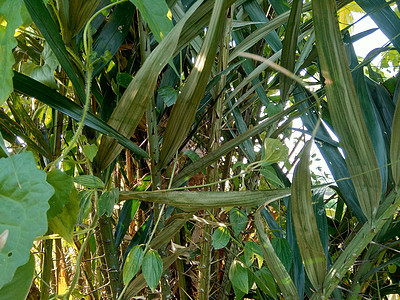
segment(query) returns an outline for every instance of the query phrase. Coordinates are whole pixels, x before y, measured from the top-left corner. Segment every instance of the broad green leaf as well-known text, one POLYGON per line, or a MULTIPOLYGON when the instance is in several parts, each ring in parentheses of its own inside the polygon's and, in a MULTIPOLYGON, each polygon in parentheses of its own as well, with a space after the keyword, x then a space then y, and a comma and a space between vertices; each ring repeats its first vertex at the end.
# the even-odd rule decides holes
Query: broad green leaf
POLYGON ((199 192, 195 191, 191 192, 177 191, 168 191, 168 190, 149 192, 129 192, 121 191, 119 199, 121 200, 136 199, 146 201, 151 201, 157 203, 163 203, 188 211, 235 206, 249 207, 253 206, 257 206, 261 204, 267 204, 287 196, 291 193, 290 189, 274 189, 276 190, 254 191, 232 191, 228 193, 224 192, 209 192, 203 191, 199 192))
POLYGON ((185 155, 189 157, 192 162, 198 161, 197 160, 201 157, 194 151, 190 150, 186 150, 184 153, 185 155))
POLYGON ((230 266, 228 275, 231 282, 233 286, 234 286, 244 293, 248 293, 249 289, 248 284, 248 273, 246 267, 239 261, 235 259, 230 266))
MULTIPOLYGON (((137 275, 136 277, 127 288, 126 291, 124 300, 125 299, 130 299, 132 298, 146 286, 146 282, 142 272, 142 274, 137 275)), ((179 256, 184 254, 187 250, 188 249, 179 249, 176 251, 171 255, 167 257, 163 258, 162 262, 163 270, 164 272, 169 269, 170 266, 176 261, 179 256)))
POLYGON ((149 250, 145 255, 143 259, 142 266, 142 272, 145 279, 147 283, 152 291, 153 293, 160 280, 162 274, 163 268, 163 263, 161 258, 157 251, 153 250, 149 250))
POLYGON ((172 14, 167 5, 165 0, 155 0, 151 1, 139 0, 130 0, 139 10, 141 14, 148 24, 156 40, 159 42, 170 32, 173 27, 172 20, 172 14))
POLYGON ((178 97, 178 91, 173 88, 174 87, 168 86, 163 86, 158 90, 158 94, 164 102, 167 107, 174 105, 178 97))
POLYGON ((47 216, 48 222, 57 215, 61 213, 66 204, 69 200, 70 192, 71 194, 71 189, 75 189, 73 181, 73 178, 67 175, 58 169, 55 169, 47 173, 47 182, 52 185, 55 191, 54 195, 50 198, 49 202, 50 208, 47 212, 47 216))
POLYGON ((30 253, 30 257, 27 263, 18 267, 14 274, 12 280, 5 285, 0 289, 0 299, 5 300, 25 300, 28 294, 33 279, 35 267, 35 261, 34 256, 30 253))
POLYGON ((159 170, 168 165, 185 139, 191 127, 196 115, 200 102, 203 97, 206 88, 217 51, 223 27, 223 23, 225 20, 226 6, 225 1, 216 1, 215 3, 207 33, 195 63, 178 98, 176 103, 173 108, 164 134, 162 149, 160 153, 159 170))
POLYGON ((336 4, 334 0, 313 0, 312 4, 313 10, 313 21, 315 30, 317 49, 326 91, 330 115, 332 119, 334 129, 338 136, 346 157, 346 161, 358 198, 361 208, 371 225, 376 214, 380 199, 382 187, 378 165, 361 110, 350 72, 337 21, 336 4))
POLYGON ((88 216, 91 206, 92 202, 92 197, 95 191, 91 190, 83 190, 78 194, 79 204, 79 211, 77 220, 77 224, 82 224, 83 220, 88 216))
POLYGON ((106 24, 100 29, 101 31, 96 33, 93 43, 93 51, 96 52, 101 59, 94 63, 93 70, 93 76, 97 76, 110 61, 120 48, 129 32, 130 25, 128 26, 132 21, 132 19, 136 12, 136 7, 129 2, 119 4, 115 7, 107 18, 106 24))
POLYGON ((79 206, 78 193, 74 186, 70 189, 70 193, 68 196, 68 201, 64 207, 61 213, 58 214, 53 218, 49 221, 48 226, 53 232, 58 234, 62 237, 68 242, 72 244, 73 242, 73 235, 74 227, 76 226, 79 212, 80 210, 79 206))
POLYGON ((82 175, 74 177, 74 182, 80 185, 90 188, 103 188, 104 186, 104 184, 101 179, 95 176, 91 175, 82 175))
POLYGON ((395 184, 396 189, 400 189, 400 105, 398 101, 398 105, 396 105, 395 113, 394 115, 392 129, 390 149, 390 160, 392 164, 391 168, 394 182, 395 184))
POLYGON ((88 158, 92 163, 94 159, 97 154, 98 149, 97 145, 93 144, 83 145, 83 151, 84 153, 88 158))
POLYGON ((57 89, 57 84, 54 75, 54 73, 59 64, 57 59, 47 43, 45 43, 41 56, 44 61, 44 64, 35 68, 30 74, 30 77, 53 89, 57 89))
MULTIPOLYGON (((339 150, 338 145, 330 138, 330 134, 326 128, 325 124, 321 123, 315 139, 319 139, 317 143, 315 143, 325 160, 334 178, 337 180, 341 178, 345 178, 350 177, 350 175, 344 159, 339 150)), ((348 180, 337 181, 337 185, 343 193, 343 199, 354 214, 359 222, 365 223, 366 219, 357 200, 357 196, 352 181, 348 180)), ((305 125, 308 130, 312 131, 315 127, 318 121, 318 115, 309 113, 301 116, 303 124, 305 125)), ((294 93, 294 97, 296 102, 309 97, 311 95, 304 89, 298 85, 294 93)), ((311 104, 309 101, 300 105, 299 110, 303 110, 311 104)))
POLYGON ((142 264, 144 253, 142 247, 139 245, 133 248, 129 253, 125 262, 123 269, 123 280, 125 285, 127 285, 134 277, 139 270, 142 264))
POLYGON ((230 241, 230 237, 229 230, 225 227, 219 226, 214 232, 212 236, 212 244, 213 246, 216 250, 224 248, 229 242, 230 241))
POLYGON ((293 178, 292 189, 291 203, 293 222, 298 244, 306 272, 314 288, 318 291, 322 290, 322 285, 326 275, 327 267, 327 263, 320 239, 312 205, 311 194, 311 177, 309 167, 309 156, 311 147, 313 140, 309 140, 306 144, 301 155, 299 164, 296 167, 293 178))
POLYGON ((285 145, 279 140, 278 139, 266 138, 264 141, 264 147, 265 153, 263 161, 273 163, 286 160, 288 156, 288 149, 286 145, 285 145))
POLYGON ((285 238, 275 238, 271 242, 275 252, 288 272, 290 271, 290 268, 292 264, 293 258, 293 256, 291 248, 288 242, 285 238))
MULTIPOLYGON (((380 174, 382 182, 382 193, 385 193, 388 179, 387 165, 387 152, 384 134, 385 131, 391 129, 385 129, 383 123, 380 119, 378 108, 379 106, 375 104, 373 99, 374 95, 368 90, 366 77, 362 68, 356 70, 352 70, 351 74, 353 79, 355 88, 365 122, 373 148, 377 162, 380 167, 380 174)), ((350 37, 348 33, 346 33, 343 38, 344 46, 350 65, 351 70, 358 67, 358 59, 350 37)), ((383 102, 380 98, 377 102, 383 102)))
POLYGON ((99 199, 98 205, 99 215, 100 216, 104 215, 104 214, 109 217, 111 216, 114 208, 114 206, 117 201, 119 196, 119 192, 118 188, 113 188, 109 191, 107 191, 103 192, 99 199))
POLYGON ((120 212, 118 220, 118 223, 115 230, 115 236, 114 243, 115 241, 115 246, 117 249, 122 240, 125 235, 126 231, 128 230, 129 226, 133 219, 136 212, 140 205, 140 201, 132 200, 127 200, 124 204, 121 211, 120 212))
MULTIPOLYGON (((169 33, 151 53, 132 81, 129 85, 119 101, 110 118, 108 124, 124 136, 131 136, 142 118, 152 98, 159 74, 164 67, 169 61, 176 48, 182 31, 187 20, 203 1, 198 1, 186 12, 185 17, 178 22, 169 33)), ((103 136, 101 141, 97 158, 100 170, 105 169, 118 155, 122 149, 113 139, 103 136)))
POLYGON ((2 105, 13 91, 13 84, 12 82, 13 72, 12 68, 15 62, 15 60, 12 51, 17 46, 17 42, 14 36, 16 30, 23 22, 23 15, 26 11, 22 0, 3 0, 0 4, 0 80, 0 105, 2 105))
POLYGON ((117 83, 121 86, 125 88, 127 88, 128 87, 130 83, 133 79, 132 75, 131 75, 127 73, 118 73, 116 77, 117 83))
MULTIPOLYGON (((288 22, 286 28, 285 37, 283 43, 281 62, 282 67, 288 70, 293 73, 295 66, 295 58, 299 33, 303 3, 303 0, 294 0, 292 5, 288 22)), ((290 86, 292 83, 294 81, 282 73, 280 73, 280 92, 281 98, 284 102, 287 99, 289 91, 290 86)))
POLYGON ((260 170, 260 174, 264 176, 268 183, 273 185, 273 186, 281 188, 285 186, 276 174, 276 172, 272 166, 265 166, 260 170))
POLYGON ((46 173, 38 169, 32 152, 26 152, 7 158, 0 159, 0 208, 0 233, 9 230, 7 241, 0 253, 0 288, 12 279, 13 275, 18 267, 26 263, 29 258, 29 252, 35 238, 43 234, 47 231, 47 218, 46 213, 49 208, 48 201, 54 193, 53 187, 46 182, 46 173))
POLYGON ((232 208, 230 211, 229 216, 230 222, 235 234, 235 236, 237 236, 246 228, 247 222, 247 216, 246 212, 237 208, 232 208))
POLYGON ((263 263, 263 255, 261 247, 256 243, 252 241, 246 241, 244 249, 244 258, 246 266, 251 267, 251 266, 256 258, 258 261, 258 266, 260 269, 263 263))
POLYGON ((259 212, 256 212, 255 217, 255 225, 258 238, 260 243, 262 247, 262 251, 264 256, 265 262, 273 275, 277 283, 281 290, 284 299, 299 299, 298 292, 289 274, 275 252, 271 243, 265 231, 265 227, 263 223, 262 218, 259 212))
POLYGON ((275 281, 271 273, 266 267, 262 267, 261 269, 256 271, 255 274, 255 281, 258 287, 271 297, 277 298, 276 297, 277 293, 277 289, 275 281))

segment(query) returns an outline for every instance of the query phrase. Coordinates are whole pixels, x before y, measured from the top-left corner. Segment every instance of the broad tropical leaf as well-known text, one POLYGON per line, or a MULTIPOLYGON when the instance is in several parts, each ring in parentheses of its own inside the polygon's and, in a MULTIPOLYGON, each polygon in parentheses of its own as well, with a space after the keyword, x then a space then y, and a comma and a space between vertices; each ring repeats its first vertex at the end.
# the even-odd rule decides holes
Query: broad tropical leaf
POLYGON ((0 274, 0 288, 11 280, 17 268, 26 263, 29 259, 30 252, 34 238, 43 234, 47 231, 47 218, 46 213, 49 208, 48 200, 54 194, 54 190, 52 186, 46 182, 46 172, 37 169, 35 160, 31 152, 27 152, 9 157, 0 159, 0 205, 1 203, 0 218, 2 221, 0 225, 0 231, 9 230, 7 241, 0 253, 0 268, 2 271, 0 274))

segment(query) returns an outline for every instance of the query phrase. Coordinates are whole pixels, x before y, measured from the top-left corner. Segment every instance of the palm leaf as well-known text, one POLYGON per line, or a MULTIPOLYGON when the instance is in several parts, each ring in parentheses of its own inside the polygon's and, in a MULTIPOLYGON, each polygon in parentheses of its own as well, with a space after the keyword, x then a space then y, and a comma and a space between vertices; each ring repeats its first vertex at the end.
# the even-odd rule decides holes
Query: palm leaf
POLYGON ((313 19, 319 57, 321 65, 322 73, 325 79, 325 88, 327 95, 330 114, 336 131, 340 139, 340 143, 345 151, 347 164, 355 187, 360 205, 368 220, 372 222, 376 214, 380 198, 382 186, 377 162, 364 120, 348 65, 337 22, 336 5, 334 0, 325 1, 319 0, 313 0, 313 19))

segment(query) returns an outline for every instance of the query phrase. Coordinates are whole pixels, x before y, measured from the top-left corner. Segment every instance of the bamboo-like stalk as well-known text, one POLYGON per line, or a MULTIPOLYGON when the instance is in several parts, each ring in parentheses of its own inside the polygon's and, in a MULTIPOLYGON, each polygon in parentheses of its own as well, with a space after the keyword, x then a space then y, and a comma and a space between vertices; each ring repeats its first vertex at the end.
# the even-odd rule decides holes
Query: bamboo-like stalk
MULTIPOLYGON (((49 298, 50 281, 53 267, 52 255, 53 241, 52 239, 48 239, 43 242, 43 255, 42 268, 41 286, 40 295, 40 299, 48 300, 49 298)), ((50 232, 46 233, 50 235, 50 232)))
POLYGON ((114 240, 112 229, 111 218, 104 215, 99 218, 99 228, 102 239, 102 245, 104 249, 104 255, 107 267, 107 271, 110 282, 110 285, 113 299, 116 299, 118 294, 122 291, 122 285, 119 276, 119 265, 114 240))

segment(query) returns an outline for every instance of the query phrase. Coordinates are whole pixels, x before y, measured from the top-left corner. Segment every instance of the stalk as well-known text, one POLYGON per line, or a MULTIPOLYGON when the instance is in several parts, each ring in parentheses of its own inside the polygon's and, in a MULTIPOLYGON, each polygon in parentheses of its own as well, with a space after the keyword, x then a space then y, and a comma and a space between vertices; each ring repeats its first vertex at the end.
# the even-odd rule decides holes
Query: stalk
POLYGON ((53 241, 52 239, 48 239, 43 242, 44 253, 43 257, 42 270, 42 276, 41 280, 42 280, 41 288, 40 299, 47 300, 49 299, 49 295, 50 281, 53 265, 52 256, 53 241))
POLYGON ((110 286, 113 298, 116 299, 118 295, 122 290, 122 286, 121 282, 119 278, 119 266, 118 259, 116 251, 112 229, 111 217, 104 216, 100 217, 99 222, 99 227, 100 233, 102 240, 102 246, 103 246, 108 275, 110 282, 110 286))

